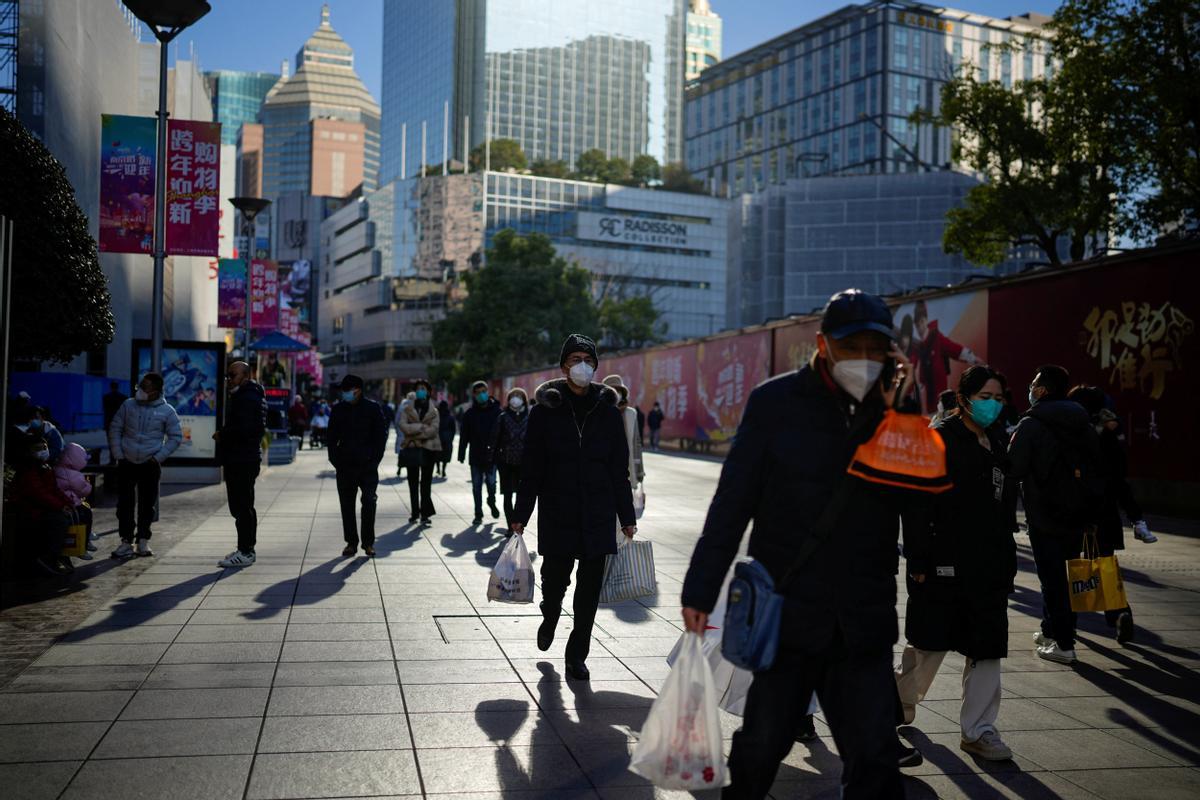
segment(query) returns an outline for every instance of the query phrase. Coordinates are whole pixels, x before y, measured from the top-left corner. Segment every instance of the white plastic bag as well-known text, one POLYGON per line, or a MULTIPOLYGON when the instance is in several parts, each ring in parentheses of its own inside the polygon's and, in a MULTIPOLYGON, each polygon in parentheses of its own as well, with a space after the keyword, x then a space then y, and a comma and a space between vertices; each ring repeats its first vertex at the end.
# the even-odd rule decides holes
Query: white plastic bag
POLYGON ((487 596, 490 601, 513 603, 531 603, 533 599, 534 583, 532 564, 522 535, 514 534, 505 546, 489 577, 487 596))
POLYGON ((633 501, 636 519, 642 519, 645 510, 646 496, 643 482, 638 482, 633 491, 633 501))
POLYGON ((725 786, 729 781, 723 750, 716 696, 712 673, 702 651, 701 636, 686 632, 676 661, 649 713, 631 759, 630 770, 661 788, 683 790, 713 789, 725 786))

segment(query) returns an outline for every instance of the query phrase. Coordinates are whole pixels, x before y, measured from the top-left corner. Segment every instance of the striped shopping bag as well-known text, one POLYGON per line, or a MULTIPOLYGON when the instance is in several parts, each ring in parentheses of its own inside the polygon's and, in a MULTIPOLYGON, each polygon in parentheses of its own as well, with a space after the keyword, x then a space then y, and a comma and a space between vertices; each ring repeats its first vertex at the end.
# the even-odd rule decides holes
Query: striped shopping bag
POLYGON ((619 544, 617 554, 607 556, 599 603, 613 603, 656 594, 656 581, 652 545, 648 540, 629 540, 622 535, 623 542, 619 544))

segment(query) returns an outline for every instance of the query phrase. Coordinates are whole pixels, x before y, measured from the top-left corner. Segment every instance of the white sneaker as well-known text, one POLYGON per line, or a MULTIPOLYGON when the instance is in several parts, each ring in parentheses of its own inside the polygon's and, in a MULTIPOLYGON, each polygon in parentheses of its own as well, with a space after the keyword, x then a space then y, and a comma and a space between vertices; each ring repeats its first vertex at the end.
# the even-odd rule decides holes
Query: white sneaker
POLYGON ((235 550, 217 564, 223 568, 246 567, 254 564, 256 560, 255 552, 245 553, 235 550))
POLYGON ((136 553, 138 557, 149 557, 154 555, 154 554, 149 545, 149 539, 138 538, 136 553))
POLYGON ((1133 526, 1135 539, 1148 544, 1154 543, 1158 541, 1158 537, 1149 530, 1147 523, 1143 519, 1135 522, 1133 526))
POLYGON ((1064 649, 1060 648, 1057 642, 1052 642, 1037 647, 1036 652, 1037 656, 1045 660, 1061 664, 1072 665, 1077 662, 1076 654, 1074 649, 1064 649))
POLYGON ((111 553, 111 557, 113 558, 125 560, 133 557, 135 553, 132 542, 123 540, 119 546, 111 553))
POLYGON ((1012 759, 1012 751, 1002 740, 997 732, 988 730, 979 739, 973 742, 969 742, 964 739, 960 743, 960 749, 965 752, 970 753, 988 761, 1004 761, 1012 759))
POLYGON ((1033 636, 1033 640, 1035 644, 1035 648, 1051 644, 1057 644, 1052 638, 1048 637, 1040 631, 1036 631, 1033 636))

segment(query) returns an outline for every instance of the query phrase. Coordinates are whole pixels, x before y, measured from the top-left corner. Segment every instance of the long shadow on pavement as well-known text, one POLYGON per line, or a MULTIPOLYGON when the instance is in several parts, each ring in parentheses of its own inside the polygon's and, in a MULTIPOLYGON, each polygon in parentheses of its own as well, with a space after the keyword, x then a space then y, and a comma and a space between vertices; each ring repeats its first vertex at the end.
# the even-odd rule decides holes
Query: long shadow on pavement
POLYGON ((288 606, 279 605, 277 600, 271 599, 292 592, 292 606, 300 606, 317 603, 338 593, 345 585, 348 578, 368 563, 366 558, 358 558, 348 559, 340 556, 329 560, 301 575, 299 581, 305 584, 306 590, 303 594, 293 591, 298 585, 296 578, 287 578, 262 590, 253 600, 261 604, 258 608, 242 613, 243 618, 256 620, 269 619, 282 613, 288 606), (345 564, 345 568, 337 571, 336 567, 345 564))
MULTIPOLYGON (((998 782, 1007 783, 1019 775, 1021 785, 1020 794, 1021 798, 1060 798, 1059 794, 1038 780, 1036 773, 1025 772, 1014 761, 990 762, 952 749, 944 745, 935 743, 917 728, 906 726, 900 729, 901 735, 920 750, 926 761, 939 768, 945 776, 959 788, 964 796, 973 798, 997 796, 996 788, 981 777, 983 773, 993 776, 998 782), (973 771, 969 768, 972 761, 979 771, 973 771)), ((915 795, 936 797, 937 793, 917 777, 905 775, 906 788, 925 790, 929 795, 915 795)), ((908 796, 915 796, 909 791, 908 796)))
POLYGON ((180 601, 197 595, 219 579, 219 573, 209 573, 136 597, 123 597, 110 608, 109 617, 90 625, 75 629, 64 636, 60 641, 78 642, 86 640, 100 633, 117 629, 131 628, 146 624, 152 624, 154 619, 165 612, 176 609, 180 601))

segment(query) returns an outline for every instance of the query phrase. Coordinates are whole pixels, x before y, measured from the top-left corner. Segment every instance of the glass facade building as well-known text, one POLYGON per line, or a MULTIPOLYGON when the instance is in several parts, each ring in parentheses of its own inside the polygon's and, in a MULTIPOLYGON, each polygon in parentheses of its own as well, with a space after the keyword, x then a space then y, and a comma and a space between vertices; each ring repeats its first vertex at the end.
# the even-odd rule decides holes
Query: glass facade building
POLYGON ((488 139, 513 138, 519 143, 530 160, 560 160, 572 165, 580 153, 593 148, 630 161, 639 154, 653 154, 662 164, 681 159, 685 0, 561 0, 552 4, 537 0, 456 0, 430 4, 421 0, 384 0, 383 181, 420 174, 420 165, 462 159, 470 149, 488 139))
POLYGON ((1035 15, 1002 19, 916 3, 874 2, 844 8, 709 68, 686 88, 686 161, 690 172, 721 194, 747 192, 795 177, 906 172, 952 167, 951 131, 909 122, 908 116, 916 109, 939 111, 941 85, 961 67, 974 68, 980 78, 1010 82, 1043 75, 1048 63, 1043 49, 1034 39, 1046 18, 1035 15), (1002 51, 999 45, 1029 43, 1028 58, 1002 51))
POLYGON ((720 16, 714 13, 708 0, 689 0, 689 10, 687 14, 685 80, 690 81, 698 77, 702 71, 716 64, 721 59, 723 22, 720 16))
POLYGON ((255 123, 259 121, 260 110, 268 92, 280 78, 279 74, 256 72, 222 71, 210 71, 205 73, 212 98, 214 119, 222 124, 221 138, 222 144, 237 145, 238 131, 243 123, 255 123))

